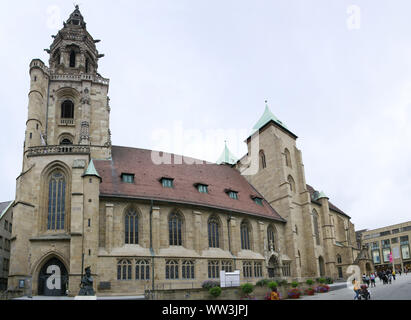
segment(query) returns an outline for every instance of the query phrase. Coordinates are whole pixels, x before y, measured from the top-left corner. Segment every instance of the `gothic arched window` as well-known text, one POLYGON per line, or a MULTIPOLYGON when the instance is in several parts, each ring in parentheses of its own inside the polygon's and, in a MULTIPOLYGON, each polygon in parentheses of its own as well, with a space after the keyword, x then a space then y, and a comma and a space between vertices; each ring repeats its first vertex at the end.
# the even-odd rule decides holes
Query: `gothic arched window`
POLYGON ((250 232, 249 224, 246 222, 242 222, 241 227, 241 248, 245 250, 249 250, 251 249, 250 232))
POLYGON ((55 171, 51 176, 48 185, 48 209, 47 226, 47 230, 63 230, 65 225, 66 201, 66 180, 64 174, 60 171, 55 171))
POLYGON ((264 169, 265 167, 266 169, 266 159, 264 151, 261 150, 260 153, 260 168, 264 169))
POLYGON ((72 101, 68 100, 67 100, 63 102, 61 106, 61 118, 64 119, 73 119, 74 117, 74 104, 72 101))
POLYGON ((117 279, 120 280, 131 280, 132 278, 132 267, 131 262, 132 261, 128 260, 123 259, 125 260, 120 260, 117 265, 117 279))
POLYGON ((271 225, 267 230, 267 233, 268 247, 270 251, 271 249, 274 251, 275 251, 275 232, 273 227, 271 225))
POLYGON ((169 260, 167 261, 166 262, 166 279, 179 279, 179 265, 178 261, 174 260, 169 260))
POLYGON ((290 167, 291 168, 292 168, 291 157, 289 150, 286 148, 284 152, 285 156, 286 166, 290 167))
POLYGON ((149 280, 150 278, 150 262, 147 260, 136 260, 135 271, 135 279, 138 280, 149 280))
POLYGON ((338 264, 342 264, 342 259, 341 255, 338 254, 337 257, 337 262, 338 264))
POLYGON ((135 210, 133 209, 129 209, 126 214, 125 217, 125 243, 128 244, 138 244, 138 216, 135 210))
POLYGON ((291 175, 287 177, 289 178, 287 179, 290 186, 290 189, 294 194, 296 190, 295 186, 295 182, 291 175))
POLYGON ((182 224, 183 222, 181 216, 177 213, 172 213, 169 218, 169 245, 172 246, 172 245, 177 246, 182 246, 182 224))
POLYGON ((182 262, 182 278, 185 279, 194 279, 195 277, 195 272, 194 274, 195 269, 194 266, 194 262, 192 261, 187 260, 182 262))
POLYGON ((219 242, 219 223, 217 219, 218 218, 212 217, 208 220, 208 231, 209 247, 212 248, 218 248, 220 247, 219 242))
POLYGON ((76 54, 74 50, 73 49, 70 53, 70 62, 69 66, 72 68, 75 68, 76 64, 76 54))

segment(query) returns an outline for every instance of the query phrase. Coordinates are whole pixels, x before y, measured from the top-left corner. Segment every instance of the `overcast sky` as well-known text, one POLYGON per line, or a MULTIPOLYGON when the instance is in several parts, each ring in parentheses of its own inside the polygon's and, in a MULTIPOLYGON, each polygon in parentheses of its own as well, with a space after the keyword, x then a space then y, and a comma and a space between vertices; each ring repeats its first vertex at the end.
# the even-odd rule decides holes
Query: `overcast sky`
MULTIPOLYGON (((99 74, 110 79, 111 117, 112 140, 114 145, 164 150, 211 161, 217 160, 227 139, 231 151, 240 158, 247 150, 243 140, 264 111, 264 99, 268 100, 272 112, 298 137, 297 146, 302 152, 307 183, 328 195, 334 204, 351 216, 356 229, 370 229, 411 220, 411 126, 411 7, 411 1, 344 0, 258 1, 229 0, 97 1, 84 0, 79 3, 89 31, 95 39, 101 39, 97 49, 106 56, 99 62, 99 74), (181 130, 184 138, 179 140, 181 130)), ((15 198, 15 180, 21 171, 29 85, 29 62, 38 57, 48 64, 48 55, 42 50, 49 47, 55 34, 74 9, 73 1, 16 1, 1 2, 0 37, 0 109, 2 122, 0 129, 0 202, 15 198)))

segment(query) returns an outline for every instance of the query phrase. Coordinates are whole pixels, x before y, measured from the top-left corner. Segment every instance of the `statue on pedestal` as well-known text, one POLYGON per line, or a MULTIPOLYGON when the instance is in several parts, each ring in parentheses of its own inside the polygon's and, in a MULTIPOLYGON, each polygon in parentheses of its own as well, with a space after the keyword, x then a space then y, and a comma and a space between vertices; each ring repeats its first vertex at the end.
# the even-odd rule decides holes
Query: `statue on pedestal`
POLYGON ((85 275, 83 277, 81 281, 80 288, 79 296, 94 296, 95 294, 93 287, 93 278, 91 275, 91 271, 90 267, 86 267, 85 271, 85 275))

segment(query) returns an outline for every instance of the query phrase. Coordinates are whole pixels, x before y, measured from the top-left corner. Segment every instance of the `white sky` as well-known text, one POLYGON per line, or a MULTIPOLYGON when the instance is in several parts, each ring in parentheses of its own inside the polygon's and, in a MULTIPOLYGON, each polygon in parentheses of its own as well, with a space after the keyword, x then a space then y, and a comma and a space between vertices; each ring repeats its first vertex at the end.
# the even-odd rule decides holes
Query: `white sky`
MULTIPOLYGON (((100 60, 99 72, 110 80, 112 144, 174 152, 215 162, 222 151, 226 138, 232 152, 241 157, 246 149, 243 140, 264 111, 264 100, 268 98, 271 111, 299 137, 297 144, 302 151, 307 183, 327 194, 332 202, 352 217, 357 229, 380 227, 411 220, 411 126, 411 34, 411 1, 344 0, 258 1, 229 0, 97 1, 85 0, 79 3, 89 31, 94 38, 103 40, 97 46, 106 56, 100 60), (178 140, 178 128, 183 129, 185 140, 178 140), (169 133, 169 140, 158 139, 165 132, 169 133)), ((2 1, 2 18, 0 22, 0 111, 2 122, 0 129, 0 201, 12 200, 15 195, 15 178, 20 174, 27 109, 29 84, 28 65, 33 58, 39 58, 48 64, 48 55, 42 50, 49 47, 55 34, 74 9, 72 1, 43 1, 2 1)))

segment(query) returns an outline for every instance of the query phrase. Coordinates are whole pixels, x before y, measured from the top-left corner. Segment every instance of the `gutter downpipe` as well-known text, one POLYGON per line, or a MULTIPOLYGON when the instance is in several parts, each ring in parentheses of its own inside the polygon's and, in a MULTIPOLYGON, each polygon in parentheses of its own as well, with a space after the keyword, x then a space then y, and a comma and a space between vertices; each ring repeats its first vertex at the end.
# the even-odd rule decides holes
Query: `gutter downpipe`
POLYGON ((150 211, 150 251, 152 259, 152 292, 154 291, 155 285, 154 279, 155 261, 154 256, 155 256, 153 248, 152 231, 152 219, 153 205, 153 201, 151 198, 150 211))

